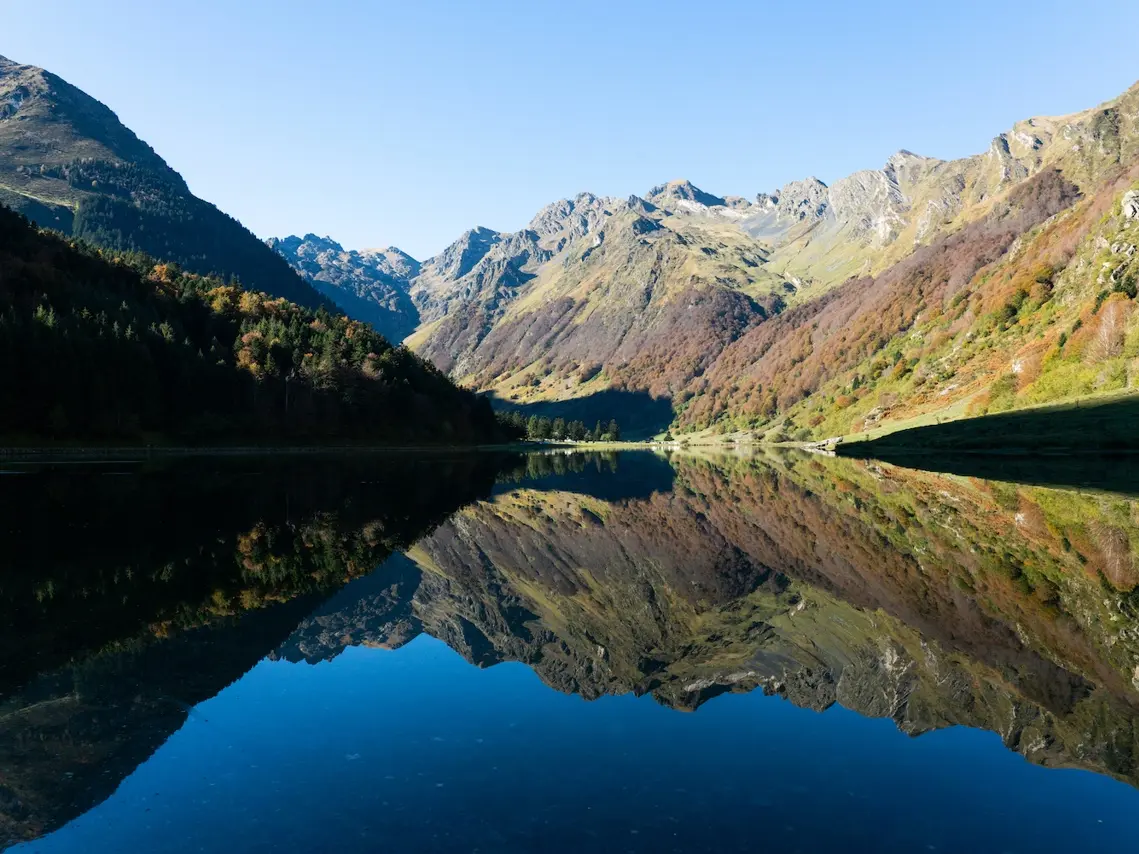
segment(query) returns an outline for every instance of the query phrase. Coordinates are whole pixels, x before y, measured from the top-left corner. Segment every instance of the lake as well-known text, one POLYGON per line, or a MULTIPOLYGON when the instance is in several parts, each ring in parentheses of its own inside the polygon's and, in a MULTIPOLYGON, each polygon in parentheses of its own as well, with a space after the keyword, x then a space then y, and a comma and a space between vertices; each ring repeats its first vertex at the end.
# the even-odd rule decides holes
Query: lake
POLYGON ((1139 495, 1129 462, 939 462, 940 472, 794 452, 572 452, 138 459, 0 465, 0 608, 0 846, 16 852, 510 852, 541 851, 1022 852, 1139 850, 1139 495))

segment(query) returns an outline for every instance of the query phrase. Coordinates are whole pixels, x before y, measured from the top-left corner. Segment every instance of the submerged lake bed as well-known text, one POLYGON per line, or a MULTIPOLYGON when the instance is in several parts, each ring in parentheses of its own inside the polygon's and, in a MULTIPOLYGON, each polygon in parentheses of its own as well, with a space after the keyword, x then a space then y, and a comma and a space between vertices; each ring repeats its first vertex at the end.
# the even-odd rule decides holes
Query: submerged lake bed
POLYGON ((3 483, 5 650, 0 677, 0 840, 19 852, 125 851, 749 851, 1071 851, 1139 842, 1139 616, 1139 508, 1127 493, 922 472, 879 463, 794 454, 709 455, 626 453, 489 454, 16 467, 3 483))

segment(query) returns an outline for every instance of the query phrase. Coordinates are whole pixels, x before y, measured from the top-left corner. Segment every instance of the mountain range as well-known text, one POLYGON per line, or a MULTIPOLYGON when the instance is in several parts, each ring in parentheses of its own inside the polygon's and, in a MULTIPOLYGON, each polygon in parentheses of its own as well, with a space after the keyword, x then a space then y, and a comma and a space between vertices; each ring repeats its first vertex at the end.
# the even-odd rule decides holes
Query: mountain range
MULTIPOLYGON (((1130 350, 1138 194, 1139 87, 1073 116, 1031 118, 996 136, 985 153, 947 162, 899 150, 881 169, 858 172, 827 185, 812 177, 751 198, 712 195, 687 181, 673 181, 624 200, 585 193, 547 205, 517 233, 474 228, 422 265, 407 264, 376 293, 376 302, 392 306, 391 284, 410 299, 407 344, 458 380, 517 405, 580 399, 615 389, 669 401, 674 428, 818 437, 913 419, 993 411, 1129 388, 1131 369, 1119 360, 1130 350)), ((337 254, 315 272, 286 252, 289 261, 314 282, 347 259, 337 254)), ((353 310, 359 287, 349 296, 323 291, 346 310, 353 310)), ((315 259, 323 242, 310 235, 299 241, 315 259)), ((363 275, 370 255, 346 260, 363 275)))
POLYGON ((259 241, 238 222, 192 194, 181 177, 101 104, 47 71, 0 59, 0 201, 44 225, 118 253, 141 251, 199 274, 212 272, 312 308, 335 307, 428 359, 457 382, 493 396, 502 407, 570 408, 584 422, 622 416, 613 403, 655 414, 642 431, 716 432, 770 439, 812 439, 1128 391, 1139 378, 1139 316, 1133 310, 1139 275, 1139 86, 1097 107, 1067 116, 1027 118, 996 136, 984 153, 947 161, 899 150, 880 168, 857 172, 827 185, 813 176, 746 197, 715 195, 680 179, 623 199, 584 193, 546 205, 518 232, 473 227, 436 256, 420 262, 396 248, 347 250, 332 238, 310 234, 259 241))

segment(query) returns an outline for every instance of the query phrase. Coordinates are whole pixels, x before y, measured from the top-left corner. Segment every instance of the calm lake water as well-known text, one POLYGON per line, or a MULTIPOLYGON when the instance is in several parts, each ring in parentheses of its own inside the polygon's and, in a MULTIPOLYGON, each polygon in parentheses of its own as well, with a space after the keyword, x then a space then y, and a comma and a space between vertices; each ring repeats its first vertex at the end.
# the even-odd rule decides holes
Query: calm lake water
POLYGON ((4 466, 0 484, 0 637, 0 846, 19 852, 521 852, 525 851, 1052 852, 1139 849, 1139 492, 1123 464, 979 471, 975 460, 939 473, 812 455, 626 454, 368 456, 4 466))

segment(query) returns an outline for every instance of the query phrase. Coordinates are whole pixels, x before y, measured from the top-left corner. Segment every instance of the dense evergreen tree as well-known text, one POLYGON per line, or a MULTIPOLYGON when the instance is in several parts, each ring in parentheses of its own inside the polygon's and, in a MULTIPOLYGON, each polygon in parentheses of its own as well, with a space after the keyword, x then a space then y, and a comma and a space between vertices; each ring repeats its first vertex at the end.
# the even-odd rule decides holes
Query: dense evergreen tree
POLYGON ((491 441, 515 435, 496 420, 488 401, 453 385, 445 375, 404 348, 394 347, 365 324, 319 309, 315 311, 135 253, 99 251, 34 228, 22 216, 0 207, 0 356, 6 369, 0 376, 0 436, 24 440, 343 441, 366 443, 491 441))
POLYGON ((576 420, 567 423, 563 418, 552 419, 532 414, 529 419, 517 410, 499 413, 499 419, 504 429, 513 435, 535 441, 547 440, 585 442, 592 441, 614 441, 619 439, 620 431, 616 421, 610 421, 608 429, 603 429, 600 420, 591 432, 582 421, 576 420))

